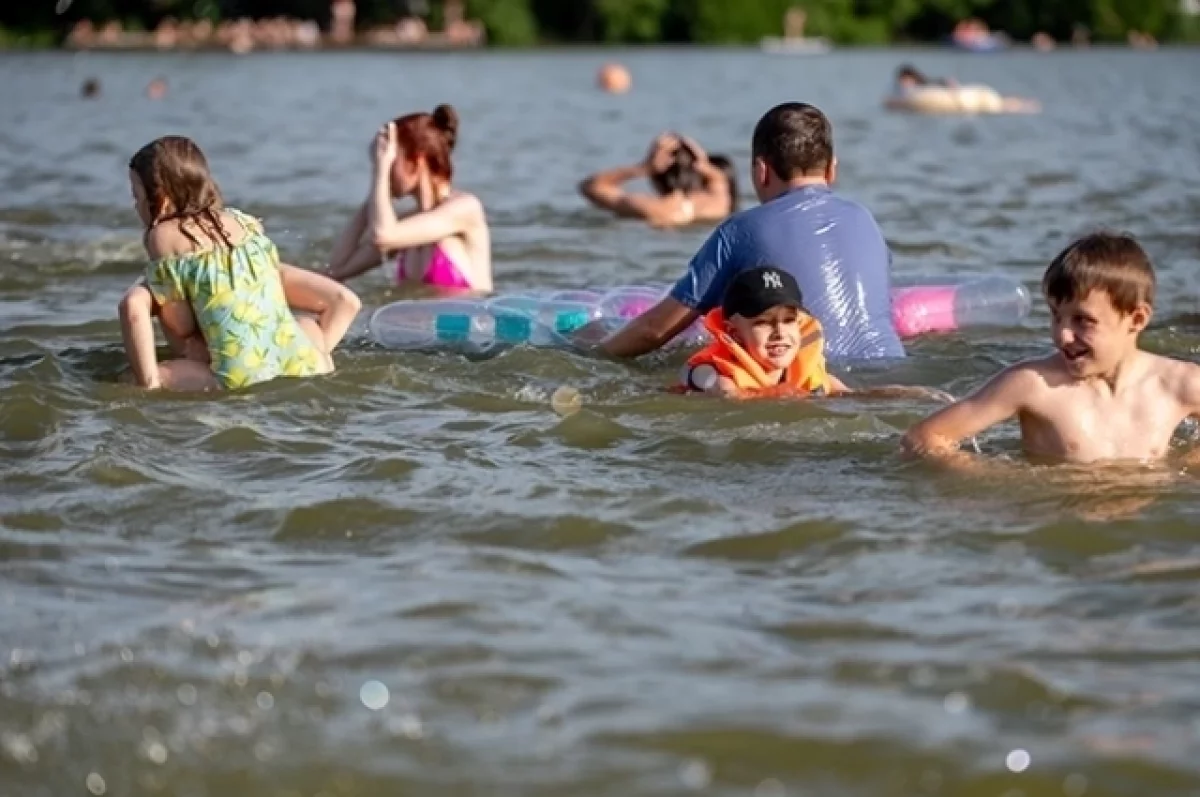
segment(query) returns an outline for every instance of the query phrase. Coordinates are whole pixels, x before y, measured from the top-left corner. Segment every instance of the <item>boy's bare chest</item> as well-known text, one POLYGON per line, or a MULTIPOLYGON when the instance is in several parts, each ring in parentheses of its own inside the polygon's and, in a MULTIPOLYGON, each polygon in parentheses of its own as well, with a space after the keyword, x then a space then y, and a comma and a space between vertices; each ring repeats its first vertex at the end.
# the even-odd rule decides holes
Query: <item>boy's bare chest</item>
POLYGON ((1173 433, 1182 419, 1177 403, 1162 397, 1136 394, 1118 397, 1100 395, 1090 388, 1071 388, 1053 391, 1031 411, 1021 417, 1023 444, 1029 453, 1075 461, 1106 459, 1160 459, 1165 456, 1173 433))

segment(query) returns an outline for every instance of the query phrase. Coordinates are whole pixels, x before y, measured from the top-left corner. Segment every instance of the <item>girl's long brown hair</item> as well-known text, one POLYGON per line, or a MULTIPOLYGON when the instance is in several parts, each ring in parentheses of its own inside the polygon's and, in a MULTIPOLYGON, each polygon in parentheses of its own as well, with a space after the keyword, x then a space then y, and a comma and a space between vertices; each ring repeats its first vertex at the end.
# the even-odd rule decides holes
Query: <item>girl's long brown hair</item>
MULTIPOLYGON (((220 190, 211 176, 206 158, 200 149, 191 139, 181 136, 165 136, 151 142, 138 151, 130 160, 129 167, 142 183, 152 217, 151 228, 167 220, 192 221, 215 244, 232 249, 232 245, 219 218, 224 206, 220 190), (165 206, 171 209, 169 213, 160 213, 165 206)), ((192 244, 199 247, 200 243, 188 230, 184 223, 179 228, 192 244)))

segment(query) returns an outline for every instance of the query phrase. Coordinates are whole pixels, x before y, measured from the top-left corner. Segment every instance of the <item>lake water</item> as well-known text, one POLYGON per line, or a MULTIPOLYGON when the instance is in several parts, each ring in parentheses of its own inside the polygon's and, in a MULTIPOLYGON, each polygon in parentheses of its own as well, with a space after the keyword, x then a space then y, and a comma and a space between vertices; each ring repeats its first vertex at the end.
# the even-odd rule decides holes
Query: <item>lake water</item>
MULTIPOLYGON (((849 52, 805 59, 720 50, 583 51, 526 54, 132 55, 0 55, 0 636, 0 794, 345 797, 388 795, 818 795, 1004 797, 1200 795, 1200 482, 1175 468, 1011 468, 987 478, 953 477, 898 459, 898 434, 933 408, 921 402, 729 403, 664 395, 679 354, 619 365, 551 351, 516 350, 487 360, 378 350, 357 324, 330 379, 277 382, 226 398, 152 396, 114 382, 124 364, 114 306, 144 263, 124 165, 132 152, 158 134, 186 133, 203 145, 229 202, 261 216, 288 260, 318 266, 367 186, 366 142, 386 117, 451 101, 462 114, 459 184, 483 197, 492 226, 499 289, 672 281, 709 231, 658 232, 587 209, 574 187, 587 171, 640 158, 654 133, 679 128, 738 161, 746 202, 750 129, 774 102, 801 98, 824 108, 834 121, 842 190, 872 208, 893 246, 897 275, 1006 272, 1035 289, 1045 264, 1072 235, 1102 224, 1135 231, 1158 264, 1161 292, 1148 347, 1186 358, 1200 351, 1200 50, 966 56, 931 50, 849 52), (954 120, 885 114, 879 101, 900 61, 1044 102, 1041 116, 954 120), (595 68, 614 57, 633 70, 635 91, 618 98, 593 89, 595 68), (583 410, 560 418, 548 398, 562 384, 581 391, 583 410), (146 100, 143 87, 157 75, 170 82, 165 101, 146 100), (104 83, 100 99, 80 100, 79 85, 92 75, 104 83)), ((1020 327, 918 341, 904 366, 845 373, 851 384, 925 383, 963 394, 1003 365, 1047 349, 1047 316, 1042 306, 1020 327)), ((368 311, 398 296, 379 271, 355 283, 368 311)), ((1013 458, 1017 433, 1007 426, 979 441, 991 458, 1013 458)))

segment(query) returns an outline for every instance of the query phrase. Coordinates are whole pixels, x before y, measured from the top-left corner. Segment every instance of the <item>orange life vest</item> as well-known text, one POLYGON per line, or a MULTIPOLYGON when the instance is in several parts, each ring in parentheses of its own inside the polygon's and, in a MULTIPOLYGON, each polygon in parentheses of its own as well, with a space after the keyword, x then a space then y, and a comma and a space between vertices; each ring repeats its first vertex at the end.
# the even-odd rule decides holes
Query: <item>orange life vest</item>
POLYGON ((683 383, 676 392, 697 391, 690 378, 695 368, 704 365, 712 366, 720 376, 731 379, 737 388, 748 393, 765 392, 781 387, 802 394, 821 395, 831 392, 830 378, 827 372, 823 350, 824 344, 823 333, 820 323, 811 316, 805 315, 801 323, 799 349, 796 359, 785 371, 779 383, 769 380, 763 366, 725 331, 725 320, 719 307, 706 315, 702 323, 714 339, 712 343, 691 357, 685 367, 683 383))

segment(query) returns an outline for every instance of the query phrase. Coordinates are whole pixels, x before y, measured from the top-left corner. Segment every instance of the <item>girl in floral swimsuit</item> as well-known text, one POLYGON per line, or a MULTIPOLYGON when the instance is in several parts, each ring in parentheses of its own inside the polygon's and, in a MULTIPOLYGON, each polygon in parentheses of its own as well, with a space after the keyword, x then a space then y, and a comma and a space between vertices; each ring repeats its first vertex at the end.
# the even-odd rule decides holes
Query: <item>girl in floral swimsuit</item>
POLYGON ((241 388, 282 376, 309 376, 333 371, 331 354, 362 306, 352 292, 325 277, 281 264, 276 248, 256 219, 224 205, 201 150, 188 138, 171 136, 156 140, 139 151, 130 161, 131 188, 139 215, 146 227, 144 242, 151 261, 142 280, 127 293, 120 306, 123 336, 135 379, 142 387, 193 390, 241 388), (183 359, 157 363, 151 315, 159 314, 165 335, 183 359), (318 321, 293 316, 292 308, 318 315, 318 321))

